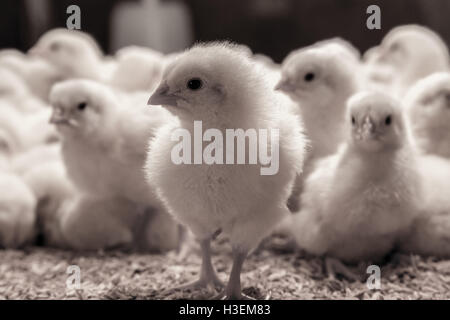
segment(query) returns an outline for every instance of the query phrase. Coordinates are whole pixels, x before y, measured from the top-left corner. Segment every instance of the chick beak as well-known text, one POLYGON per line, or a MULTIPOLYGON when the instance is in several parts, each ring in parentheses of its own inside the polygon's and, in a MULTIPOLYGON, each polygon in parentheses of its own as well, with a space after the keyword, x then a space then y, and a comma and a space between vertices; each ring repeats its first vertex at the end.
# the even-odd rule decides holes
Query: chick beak
POLYGON ((288 81, 281 79, 278 83, 274 88, 275 91, 290 92, 294 91, 295 89, 288 81))
POLYGON ((376 127, 373 121, 370 117, 371 116, 366 116, 362 125, 362 136, 364 140, 374 138, 375 134, 376 127))
POLYGON ((55 109, 51 116, 50 120, 49 121, 50 124, 59 125, 64 125, 76 127, 78 126, 78 122, 76 120, 68 118, 61 110, 57 109, 55 109))
POLYGON ((28 54, 31 56, 36 57, 43 57, 44 55, 44 51, 38 47, 36 46, 32 47, 32 48, 28 50, 28 54))
POLYGON ((177 106, 177 102, 178 98, 176 95, 169 93, 169 86, 165 83, 161 83, 160 85, 155 91, 149 99, 148 101, 148 105, 160 105, 177 106))

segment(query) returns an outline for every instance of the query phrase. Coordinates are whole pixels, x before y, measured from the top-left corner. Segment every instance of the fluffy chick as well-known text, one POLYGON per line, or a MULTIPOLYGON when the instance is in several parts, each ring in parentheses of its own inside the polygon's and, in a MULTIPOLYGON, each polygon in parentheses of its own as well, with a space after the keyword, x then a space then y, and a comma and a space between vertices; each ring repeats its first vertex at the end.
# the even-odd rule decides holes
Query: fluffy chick
POLYGON ((29 55, 44 60, 56 70, 59 80, 74 78, 82 78, 106 81, 110 75, 108 71, 109 69, 105 63, 103 53, 95 40, 88 34, 80 31, 63 29, 54 29, 45 33, 29 51, 29 55))
POLYGON ((450 158, 450 73, 436 73, 417 82, 408 92, 404 100, 405 109, 412 140, 421 153, 438 155, 443 157, 450 158))
POLYGON ((33 238, 35 231, 34 227, 35 221, 35 215, 36 199, 32 192, 24 182, 17 175, 4 171, 0 171, 0 247, 7 248, 16 248, 27 243, 33 238))
POLYGON ((378 47, 370 49, 368 54, 366 54, 365 72, 368 79, 375 87, 380 87, 401 99, 406 92, 416 81, 433 73, 448 70, 449 66, 449 52, 445 43, 440 36, 428 28, 416 25, 405 25, 393 29, 386 35, 382 42, 378 47))
POLYGON ((340 143, 344 142, 346 135, 346 123, 344 119, 347 99, 361 88, 361 82, 358 76, 361 67, 359 58, 360 54, 352 45, 341 39, 331 39, 293 52, 285 59, 282 65, 281 79, 276 88, 289 96, 297 105, 297 109, 303 117, 310 148, 302 180, 298 178, 292 195, 288 204, 293 213, 299 209, 298 198, 301 194, 303 179, 308 175, 317 159, 335 153, 340 143))
POLYGON ((139 212, 132 202, 125 199, 111 198, 97 198, 81 194, 72 184, 68 178, 62 161, 51 161, 34 166, 24 174, 24 179, 33 191, 38 201, 36 212, 37 218, 38 234, 42 243, 47 246, 80 250, 92 250, 107 249, 120 246, 131 246, 133 238, 132 227, 139 212))
POLYGON ((291 231, 300 247, 315 255, 324 255, 351 263, 366 260, 377 261, 393 249, 400 236, 410 227, 417 211, 417 203, 421 189, 415 165, 412 149, 408 144, 399 103, 388 96, 377 93, 367 93, 363 92, 352 97, 349 102, 346 120, 348 135, 346 142, 336 154, 323 159, 317 163, 315 170, 306 180, 301 200, 302 208, 300 212, 290 217, 291 231))
POLYGON ((319 158, 336 152, 338 145, 345 139, 345 111, 347 99, 357 91, 360 87, 357 75, 360 67, 359 54, 350 44, 340 39, 334 39, 315 44, 315 45, 294 51, 283 61, 281 80, 275 88, 285 93, 298 105, 298 109, 303 117, 307 134, 312 146, 312 153, 310 157, 319 158))
POLYGON ((286 98, 273 90, 273 83, 267 83, 263 69, 242 49, 227 43, 200 44, 181 55, 166 68, 161 84, 149 100, 149 104, 162 105, 179 117, 179 123, 162 129, 151 143, 146 166, 149 183, 155 187, 172 215, 191 230, 201 244, 203 260, 199 282, 187 286, 202 287, 221 284, 211 263, 210 240, 220 231, 229 234, 233 252, 233 265, 227 288, 219 297, 242 299, 240 279, 241 268, 248 253, 289 212, 286 205, 296 173, 302 170, 305 143, 299 118, 287 113, 286 98), (176 144, 171 137, 173 130, 181 127, 193 134, 194 120, 200 120, 204 130, 211 128, 218 129, 225 137, 225 130, 234 128, 251 129, 279 129, 279 172, 274 175, 260 175, 260 165, 181 164, 176 166, 170 159, 172 149, 176 144))
MULTIPOLYGON (((62 153, 69 177, 80 190, 86 194, 99 198, 123 198, 141 205, 147 206, 157 210, 157 214, 167 215, 155 193, 154 189, 149 186, 143 173, 143 169, 147 153, 148 142, 158 128, 174 119, 170 113, 162 108, 149 109, 145 106, 149 95, 139 95, 131 97, 127 95, 117 96, 108 86, 89 80, 78 79, 59 83, 55 85, 50 94, 50 100, 54 110, 51 120, 56 126, 62 138, 62 153)), ((168 232, 160 245, 164 247, 168 244, 176 244, 176 239, 172 239, 175 232, 168 232)), ((160 225, 161 229, 178 229, 177 225, 170 219, 161 219, 166 225, 160 225)))
POLYGON ((446 191, 450 189, 450 162, 448 159, 433 155, 425 155, 419 156, 417 162, 423 185, 423 196, 419 204, 419 214, 415 220, 411 229, 402 240, 399 246, 399 250, 404 252, 429 256, 431 255, 446 258, 450 257, 450 200, 446 191))
POLYGON ((114 87, 127 91, 151 91, 155 89, 161 78, 164 64, 164 57, 161 53, 148 48, 142 47, 132 46, 120 49, 116 54, 117 67, 116 68, 109 83, 114 87))
MULTIPOLYGON (((28 56, 16 50, 5 50, 0 53, 0 66, 13 72, 25 82, 30 92, 35 96, 43 100, 47 100, 50 89, 55 82, 60 80, 60 76, 55 67, 48 63, 44 60, 33 56, 28 56)), ((37 103, 32 104, 28 103, 20 103, 20 107, 25 107, 29 109, 37 103)), ((24 95, 20 93, 19 97, 23 97, 24 95)), ((17 85, 15 88, 19 88, 17 85)))

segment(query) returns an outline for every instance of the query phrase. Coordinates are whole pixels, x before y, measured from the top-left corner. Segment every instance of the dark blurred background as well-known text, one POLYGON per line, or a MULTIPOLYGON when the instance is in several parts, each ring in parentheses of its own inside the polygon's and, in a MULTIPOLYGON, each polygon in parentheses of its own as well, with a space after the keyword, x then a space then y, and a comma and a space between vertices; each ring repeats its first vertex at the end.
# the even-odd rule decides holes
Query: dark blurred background
POLYGON ((68 16, 66 10, 69 5, 76 4, 81 8, 81 30, 91 33, 107 53, 112 53, 120 47, 132 44, 148 46, 166 53, 183 49, 196 41, 227 39, 248 45, 255 53, 263 53, 270 56, 277 62, 281 61, 289 51, 331 37, 340 36, 350 41, 363 51, 379 42, 392 27, 403 24, 414 23, 425 25, 436 31, 449 43, 450 39, 450 0, 387 0, 381 1, 365 0, 191 0, 2 0, 0 6, 0 48, 12 47, 27 51, 43 32, 54 27, 65 27, 68 16), (367 7, 373 4, 380 5, 382 13, 382 30, 370 30, 366 29, 367 7))

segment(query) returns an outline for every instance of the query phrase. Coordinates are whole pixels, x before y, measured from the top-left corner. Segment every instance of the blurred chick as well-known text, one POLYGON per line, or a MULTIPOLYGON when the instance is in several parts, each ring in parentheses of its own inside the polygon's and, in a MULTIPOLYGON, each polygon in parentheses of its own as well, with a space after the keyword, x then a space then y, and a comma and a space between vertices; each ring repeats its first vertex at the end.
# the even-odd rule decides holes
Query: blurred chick
POLYGON ((346 142, 336 154, 323 159, 317 163, 315 171, 307 178, 302 196, 302 207, 300 212, 288 218, 292 233, 300 247, 313 254, 335 258, 351 263, 362 261, 378 261, 393 249, 400 236, 410 227, 415 217, 421 189, 413 152, 408 143, 402 117, 400 104, 385 94, 363 92, 352 97, 348 104, 348 111, 346 119, 348 135, 346 142))
POLYGON ((450 190, 450 160, 434 155, 426 155, 418 157, 418 170, 421 175, 423 186, 423 196, 419 204, 419 215, 415 220, 411 230, 403 237, 398 249, 404 252, 429 256, 431 255, 446 258, 450 257, 450 201, 447 190, 450 190))
POLYGON ((29 51, 29 55, 43 60, 49 64, 57 73, 59 81, 74 78, 82 78, 106 81, 110 76, 111 71, 104 59, 103 53, 95 40, 89 34, 76 30, 58 29, 54 29, 45 33, 29 51))
POLYGON ((393 29, 385 36, 382 42, 378 47, 370 49, 365 56, 365 60, 366 76, 373 86, 387 91, 401 99, 408 89, 418 80, 431 74, 436 72, 447 71, 449 68, 449 51, 444 41, 433 31, 425 27, 416 25, 404 25, 393 29))
POLYGON ((118 247, 131 246, 133 238, 132 227, 138 213, 136 205, 126 199, 108 198, 97 198, 82 194, 75 188, 67 177, 63 163, 59 160, 36 165, 24 175, 24 179, 34 192, 38 202, 37 208, 38 230, 41 242, 47 246, 80 250, 91 250, 108 249, 118 247))
POLYGON ((32 240, 35 232, 35 209, 37 201, 33 194, 26 184, 17 175, 4 171, 0 171, 0 247, 7 248, 16 248, 26 244, 32 240))
POLYGON ((425 154, 432 154, 450 158, 450 73, 436 73, 417 82, 408 92, 404 100, 409 128, 411 132, 412 140, 419 150, 425 154))
POLYGON ((148 48, 133 46, 120 49, 115 56, 117 62, 117 66, 112 75, 110 82, 109 82, 111 86, 130 92, 137 91, 151 91, 156 88, 161 78, 164 64, 164 57, 161 53, 148 48))
POLYGON ((227 288, 218 298, 242 299, 240 276, 242 266, 249 252, 289 212, 285 204, 290 193, 295 175, 302 170, 305 143, 299 119, 287 111, 290 101, 280 94, 273 91, 274 83, 268 82, 260 65, 252 60, 248 52, 228 43, 211 43, 198 45, 181 55, 166 68, 161 84, 149 100, 150 105, 162 105, 179 117, 179 123, 162 128, 151 143, 146 166, 149 183, 155 187, 171 214, 190 229, 201 244, 202 252, 202 264, 199 281, 181 288, 187 289, 213 286, 220 287, 221 283, 211 262, 210 241, 221 231, 230 236, 233 253, 233 265, 227 288), (170 160, 172 148, 177 144, 171 137, 173 130, 180 127, 193 134, 194 120, 201 120, 204 130, 211 128, 218 129, 225 137, 225 130, 230 128, 255 129, 279 129, 279 172, 274 175, 260 175, 260 165, 234 165, 202 164, 192 165, 184 164, 176 165, 170 160))
POLYGON ((340 143, 344 142, 346 135, 346 123, 344 119, 347 99, 361 88, 361 80, 358 76, 360 69, 359 53, 352 45, 341 39, 331 39, 293 52, 284 60, 281 71, 281 79, 276 88, 289 96, 297 105, 297 109, 303 117, 307 135, 310 142, 310 148, 302 179, 297 179, 295 188, 288 204, 289 208, 294 212, 299 210, 298 199, 301 193, 303 180, 309 173, 317 159, 335 153, 340 143))
MULTIPOLYGON (((15 75, 20 77, 22 81, 26 83, 29 91, 35 96, 44 101, 48 99, 48 95, 51 87, 55 82, 60 80, 60 76, 55 68, 44 60, 33 56, 28 56, 16 50, 2 50, 0 53, 0 67, 12 71, 15 75)), ((29 109, 39 103, 35 102, 33 104, 27 103, 21 103, 20 107, 29 109)), ((18 95, 23 98, 23 93, 18 95)), ((15 89, 20 87, 15 85, 15 89)))
MULTIPOLYGON (((97 198, 123 198, 156 210, 155 214, 168 216, 158 221, 164 221, 165 225, 159 225, 161 229, 179 230, 177 226, 165 211, 154 190, 148 184, 143 173, 143 168, 147 154, 148 142, 158 128, 174 119, 170 113, 162 108, 149 109, 144 106, 149 95, 117 96, 108 86, 89 80, 70 80, 56 84, 50 93, 50 100, 53 107, 53 114, 50 121, 55 125, 62 138, 62 153, 69 177, 82 192, 97 198)), ((177 242, 173 237, 176 232, 167 232, 165 238, 161 239, 160 247, 176 246, 177 242)))

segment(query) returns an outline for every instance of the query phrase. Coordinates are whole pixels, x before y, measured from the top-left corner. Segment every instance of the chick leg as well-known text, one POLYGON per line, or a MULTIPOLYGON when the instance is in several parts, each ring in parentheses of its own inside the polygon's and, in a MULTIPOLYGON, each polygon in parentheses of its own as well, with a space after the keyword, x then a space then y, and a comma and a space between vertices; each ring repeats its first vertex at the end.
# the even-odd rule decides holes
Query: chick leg
POLYGON ((200 241, 201 250, 202 254, 202 262, 200 275, 200 279, 182 286, 164 291, 164 294, 170 293, 176 291, 191 291, 198 290, 210 287, 221 288, 225 287, 222 282, 218 277, 214 268, 212 264, 211 258, 210 239, 200 241))
POLYGON ((243 264, 247 256, 248 251, 238 250, 240 249, 233 248, 233 264, 229 280, 226 289, 222 293, 212 299, 217 300, 221 299, 224 300, 254 300, 254 299, 243 294, 241 290, 241 282, 240 278, 243 264))
POLYGON ((348 279, 353 281, 360 282, 361 278, 353 272, 346 266, 340 261, 336 259, 330 258, 326 258, 325 260, 325 264, 328 276, 332 279, 336 279, 336 275, 338 274, 342 275, 348 279))

